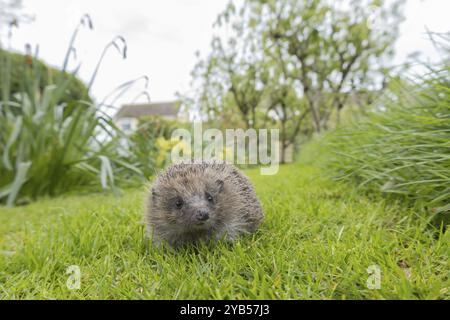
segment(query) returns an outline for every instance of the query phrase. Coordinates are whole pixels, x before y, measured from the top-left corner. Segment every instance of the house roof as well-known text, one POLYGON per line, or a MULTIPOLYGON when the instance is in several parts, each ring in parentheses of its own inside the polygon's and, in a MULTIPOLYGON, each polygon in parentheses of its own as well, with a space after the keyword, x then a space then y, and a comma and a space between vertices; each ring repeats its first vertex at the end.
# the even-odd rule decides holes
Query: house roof
POLYGON ((173 101, 169 102, 148 103, 142 104, 126 104, 121 107, 115 116, 116 119, 128 117, 133 118, 139 118, 145 116, 157 115, 162 116, 177 116, 179 109, 179 101, 173 101))

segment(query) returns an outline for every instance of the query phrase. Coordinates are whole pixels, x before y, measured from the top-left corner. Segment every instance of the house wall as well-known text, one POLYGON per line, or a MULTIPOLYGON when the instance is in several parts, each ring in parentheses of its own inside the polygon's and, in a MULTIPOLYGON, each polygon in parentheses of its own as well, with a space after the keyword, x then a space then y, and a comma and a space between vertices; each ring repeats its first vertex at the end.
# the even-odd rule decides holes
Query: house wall
POLYGON ((136 131, 136 130, 138 126, 138 119, 134 118, 124 117, 126 118, 120 118, 116 120, 116 124, 123 132, 128 134, 133 132, 136 131))

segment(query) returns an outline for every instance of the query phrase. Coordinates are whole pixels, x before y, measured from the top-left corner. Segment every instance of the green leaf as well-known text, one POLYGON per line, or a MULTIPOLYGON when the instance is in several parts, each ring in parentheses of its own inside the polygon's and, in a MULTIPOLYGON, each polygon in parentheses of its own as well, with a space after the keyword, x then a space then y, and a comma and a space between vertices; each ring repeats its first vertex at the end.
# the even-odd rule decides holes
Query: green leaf
POLYGON ((11 147, 15 142, 19 136, 21 131, 23 120, 22 116, 18 116, 15 122, 13 131, 12 132, 6 144, 5 149, 3 155, 3 162, 7 170, 13 170, 13 168, 9 158, 9 152, 11 147))
POLYGON ((17 171, 10 189, 9 192, 7 202, 7 206, 12 206, 14 203, 20 190, 23 185, 27 180, 27 173, 32 163, 30 162, 20 162, 17 167, 17 171))

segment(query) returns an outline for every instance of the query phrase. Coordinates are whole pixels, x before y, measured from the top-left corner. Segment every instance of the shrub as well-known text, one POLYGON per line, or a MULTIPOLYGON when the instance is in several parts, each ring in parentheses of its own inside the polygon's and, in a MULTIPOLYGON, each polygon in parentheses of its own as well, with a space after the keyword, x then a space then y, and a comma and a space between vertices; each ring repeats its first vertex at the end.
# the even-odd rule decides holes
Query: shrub
POLYGON ((62 95, 60 103, 65 103, 69 105, 69 110, 79 100, 91 102, 86 85, 71 73, 63 72, 59 70, 48 66, 40 60, 33 59, 29 56, 5 51, 0 49, 0 69, 4 72, 8 72, 8 75, 4 74, 0 81, 0 92, 4 95, 12 97, 17 93, 24 92, 26 84, 23 82, 27 78, 34 78, 39 77, 39 90, 41 94, 48 85, 57 83, 60 77, 64 77, 66 79, 70 79, 70 83, 67 88, 66 92, 62 95), (8 79, 5 78, 7 75, 8 79))
POLYGON ((331 133, 326 138, 327 145, 336 154, 328 159, 327 165, 333 167, 338 173, 337 179, 358 183, 362 190, 397 195, 414 202, 433 207, 436 213, 450 211, 450 67, 447 62, 437 69, 431 69, 431 73, 412 84, 399 84, 384 97, 382 108, 375 110, 364 120, 331 133))
MULTIPOLYGON (((137 179, 143 179, 143 172, 129 160, 136 160, 135 156, 129 157, 129 152, 123 151, 123 141, 127 138, 114 124, 111 118, 92 102, 82 90, 79 97, 67 95, 71 88, 77 88, 75 73, 69 74, 65 73, 51 81, 42 76, 42 63, 34 57, 28 57, 27 66, 18 76, 21 80, 19 91, 11 95, 8 89, 14 87, 11 65, 14 56, 8 54, 5 59, 6 69, 1 69, 3 87, 0 111, 0 201, 9 205, 24 203, 42 196, 55 196, 72 190, 89 188, 116 190, 116 185, 124 185, 137 179), (64 99, 70 99, 75 98, 66 103, 64 99)), ((109 48, 120 49, 119 42, 123 45, 123 58, 127 47, 123 38, 117 37, 105 47, 90 83, 94 80, 102 60, 109 48)), ((68 53, 73 49, 72 45, 79 27, 85 24, 92 25, 89 16, 84 16, 74 33, 68 53)), ((68 54, 63 69, 67 65, 68 54)))

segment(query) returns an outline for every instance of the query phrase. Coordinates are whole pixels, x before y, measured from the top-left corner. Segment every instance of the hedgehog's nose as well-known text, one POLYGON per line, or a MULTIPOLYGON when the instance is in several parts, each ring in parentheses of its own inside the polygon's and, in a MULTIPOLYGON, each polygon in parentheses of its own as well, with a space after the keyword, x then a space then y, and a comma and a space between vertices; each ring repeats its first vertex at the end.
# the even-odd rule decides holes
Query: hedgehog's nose
POLYGON ((209 213, 205 210, 198 210, 196 216, 197 220, 201 221, 205 221, 209 219, 209 213))

